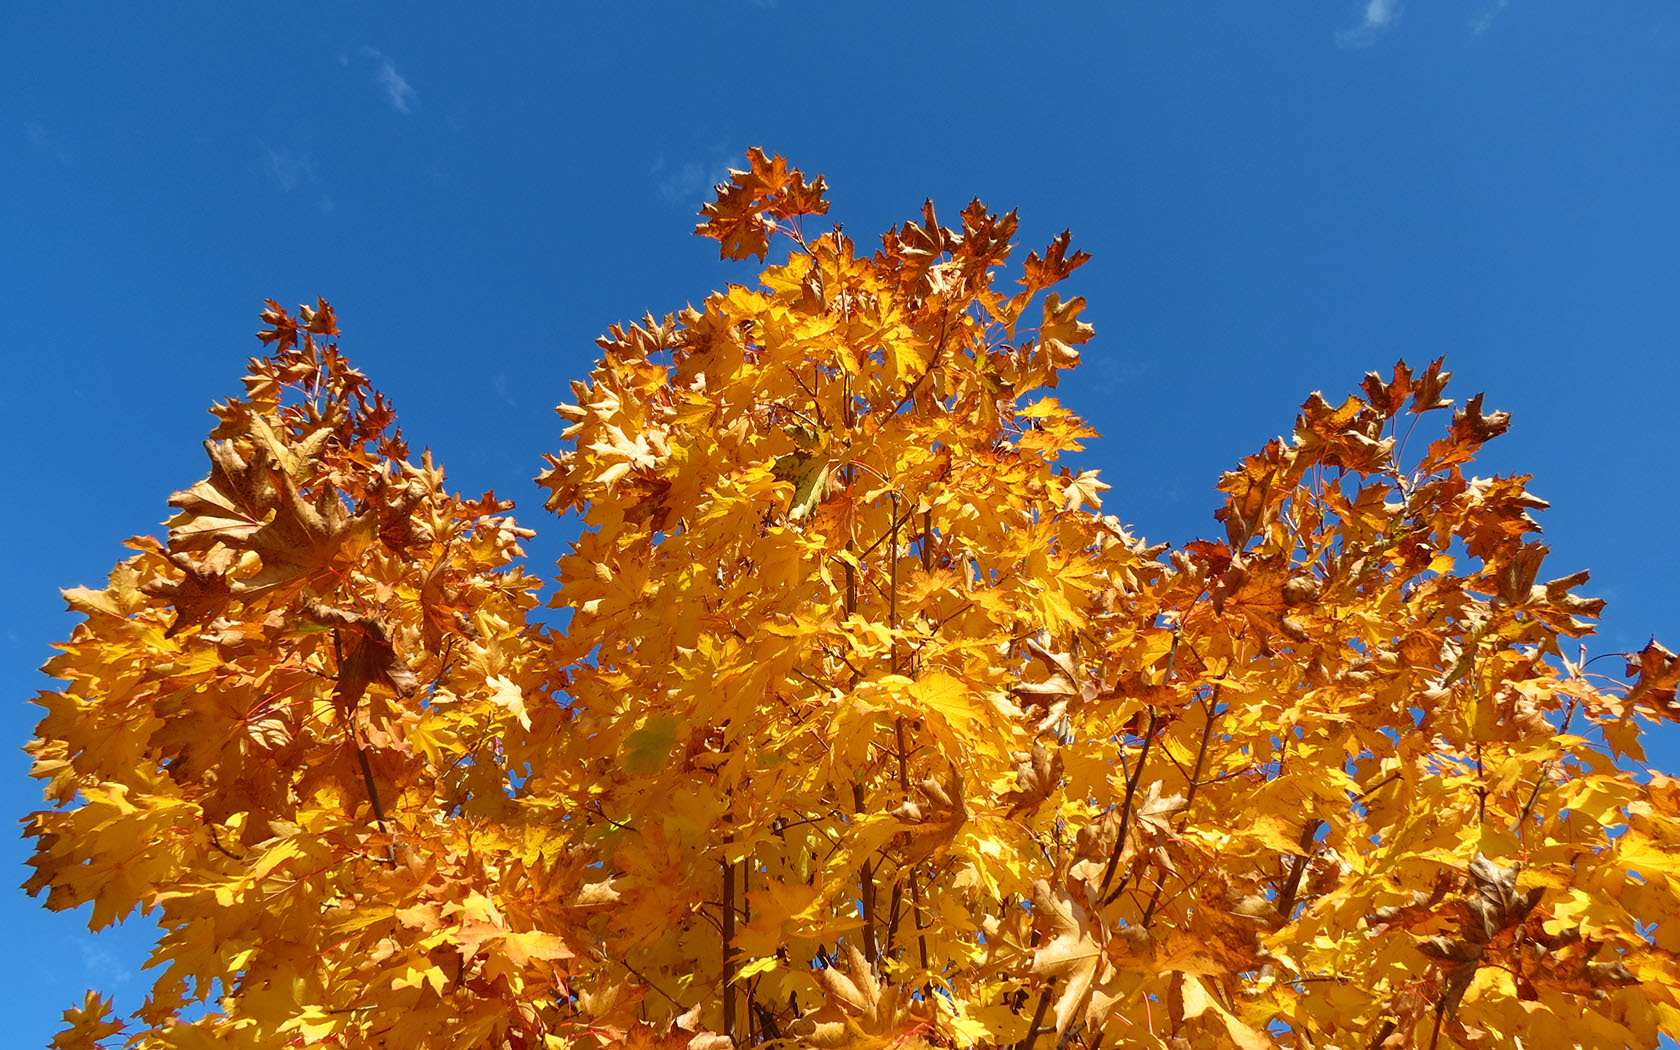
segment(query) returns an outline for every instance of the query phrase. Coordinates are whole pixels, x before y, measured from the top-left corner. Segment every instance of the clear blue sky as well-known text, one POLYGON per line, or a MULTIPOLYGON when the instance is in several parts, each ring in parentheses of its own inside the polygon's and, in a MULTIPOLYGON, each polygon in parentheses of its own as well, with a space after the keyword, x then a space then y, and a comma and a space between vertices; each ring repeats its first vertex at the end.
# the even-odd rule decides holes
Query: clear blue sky
MULTIPOLYGON (((1479 469, 1534 473, 1556 576, 1586 566, 1610 605, 1594 653, 1680 640, 1675 454, 1680 448, 1680 6, 1666 0, 1584 4, 1527 0, 1040 4, 715 1, 706 3, 502 4, 488 20, 457 4, 243 6, 7 3, 0 16, 0 300, 5 305, 0 610, 4 811, 21 818, 39 799, 19 752, 39 712, 25 701, 49 682, 35 670, 71 625, 56 589, 102 581, 126 536, 159 528, 168 494, 201 477, 208 404, 237 392, 261 299, 333 301, 349 355, 394 399, 411 442, 433 448, 458 488, 517 497, 547 562, 560 534, 529 482, 563 426, 550 410, 590 365, 594 336, 615 321, 677 309, 751 270, 717 263, 715 244, 690 236, 694 211, 729 164, 758 143, 829 179, 835 217, 863 241, 933 198, 950 217, 971 197, 1021 212, 1023 251, 1068 226, 1095 259, 1071 280, 1099 334, 1066 398, 1106 435, 1087 456, 1114 486, 1107 505, 1150 538, 1182 542, 1212 532, 1217 475, 1289 425, 1310 390, 1341 397, 1369 370, 1446 354, 1460 399, 1480 389, 1515 421, 1479 469)), ((42 1045, 63 1009, 95 983, 138 1005, 145 921, 96 940, 16 892, 0 889, 12 950, 0 954, 13 1045, 42 1045)), ((23 842, 0 835, 4 881, 22 882, 23 842)), ((1660 735, 1654 765, 1680 769, 1680 733, 1660 735)))

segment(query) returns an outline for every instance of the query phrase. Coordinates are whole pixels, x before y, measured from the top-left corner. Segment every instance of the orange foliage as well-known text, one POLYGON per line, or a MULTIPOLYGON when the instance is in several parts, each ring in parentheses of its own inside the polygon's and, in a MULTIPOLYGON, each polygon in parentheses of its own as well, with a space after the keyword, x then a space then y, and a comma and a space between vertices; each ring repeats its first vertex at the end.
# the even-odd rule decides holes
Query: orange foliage
MULTIPOLYGON (((269 309, 243 397, 215 407, 207 479, 175 496, 167 540, 139 537, 104 589, 66 592, 84 620, 47 669, 63 679, 29 748, 51 806, 31 817, 36 892, 54 909, 90 904, 95 929, 140 909, 158 920, 157 985, 130 1025, 133 1047, 546 1047, 911 1046, 1255 1048, 1651 1046, 1680 1030, 1680 780, 1634 772, 1640 719, 1675 717, 1676 659, 1655 644, 1630 663, 1631 689, 1588 672, 1576 646, 1602 604, 1574 593, 1585 573, 1545 580, 1526 477, 1474 478, 1465 468, 1509 420, 1473 398, 1449 415, 1442 363, 1372 375, 1345 401, 1308 398, 1294 429, 1219 479, 1225 539, 1152 548, 1103 511, 1099 475, 1061 464, 1093 431, 1045 391, 1081 359, 1084 300, 1051 291, 1086 259, 1064 235, 1026 261, 1018 291, 997 284, 1017 222, 972 203, 949 230, 930 206, 864 257, 840 231, 806 235, 826 187, 758 151, 702 214, 725 258, 764 257, 785 236, 787 258, 683 314, 612 329, 540 479, 550 509, 582 518, 549 602, 571 612, 563 629, 541 629, 508 502, 451 495, 428 455, 413 463, 388 405, 339 354, 331 308, 269 309), (1414 463, 1396 443, 1425 415, 1448 424, 1414 463)), ((112 1045, 106 1004, 92 993, 55 1046, 112 1045)))

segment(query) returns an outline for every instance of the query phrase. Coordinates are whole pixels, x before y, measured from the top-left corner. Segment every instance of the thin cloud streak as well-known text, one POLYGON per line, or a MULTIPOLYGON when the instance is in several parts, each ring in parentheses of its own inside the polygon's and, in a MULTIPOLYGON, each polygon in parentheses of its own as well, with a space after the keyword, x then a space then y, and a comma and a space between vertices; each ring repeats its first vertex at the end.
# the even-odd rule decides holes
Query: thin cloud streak
POLYGON ((363 53, 375 60, 377 67, 375 74, 375 81, 385 93, 392 106, 399 112, 406 115, 411 113, 417 97, 417 91, 396 67, 392 61, 376 49, 369 47, 363 49, 363 53))
POLYGON ((295 152, 289 148, 275 149, 264 143, 260 143, 264 156, 264 174, 284 193, 290 193, 301 185, 317 183, 317 174, 314 159, 308 155, 295 152))
POLYGON ((1469 24, 1472 33, 1479 36, 1486 32, 1491 26, 1497 17, 1509 6, 1510 0, 1496 0, 1492 6, 1472 18, 1469 24))
POLYGON ((1392 27, 1399 19, 1399 0, 1367 0, 1362 15, 1361 23, 1357 27, 1337 33, 1338 42, 1345 46, 1355 47, 1370 44, 1377 35, 1392 27))
POLYGON ((54 141, 47 133, 44 127, 34 122, 30 122, 25 125, 25 134, 32 148, 48 154, 61 165, 68 165, 74 162, 76 156, 61 143, 54 141))
POLYGON ((713 159, 709 163, 697 160, 669 162, 663 153, 657 157, 649 174, 659 196, 668 203, 689 207, 696 207, 707 199, 715 185, 729 181, 730 156, 720 147, 712 151, 713 159))

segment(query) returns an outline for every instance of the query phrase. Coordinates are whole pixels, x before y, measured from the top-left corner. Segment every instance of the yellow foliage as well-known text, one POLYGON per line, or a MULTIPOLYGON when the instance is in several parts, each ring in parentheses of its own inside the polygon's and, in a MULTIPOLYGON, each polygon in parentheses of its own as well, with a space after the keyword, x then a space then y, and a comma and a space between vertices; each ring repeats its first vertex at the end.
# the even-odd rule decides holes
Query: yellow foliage
MULTIPOLYGON (((1018 293, 996 287, 1017 223, 973 203, 946 229, 929 205, 864 258, 839 230, 808 236, 804 218, 827 213, 823 184, 756 150, 702 216, 727 258, 787 256, 695 310, 610 330, 589 380, 573 383, 563 443, 539 479, 549 508, 582 522, 548 603, 571 612, 564 629, 542 629, 508 502, 451 495, 429 455, 413 463, 390 407, 340 355, 331 308, 269 309, 243 397, 216 407, 207 478, 174 497, 168 539, 138 538, 105 589, 65 593, 83 620, 46 669, 60 678, 30 748, 49 806, 31 817, 33 891, 104 926, 140 908, 159 923, 154 996, 133 1018, 131 1046, 726 1049, 729 1045, 1147 1047, 1651 1046, 1680 1019, 1680 787, 1614 761, 1637 753, 1638 721, 1675 715, 1676 658, 1654 643, 1630 663, 1628 689, 1589 674, 1565 641, 1587 633, 1601 603, 1575 595, 1584 573, 1544 581, 1525 477, 1478 479, 1464 469, 1508 421, 1473 397, 1415 463, 1395 438, 1449 405, 1441 363, 1366 377, 1358 396, 1307 399, 1294 429, 1219 479, 1224 539, 1151 548, 1103 511, 1099 473, 1058 465, 1093 432, 1045 392, 1080 361, 1085 300, 1049 291, 1085 260, 1064 235, 1025 262, 1018 293)), ((91 992, 55 1046, 113 1045, 107 1005, 91 992)))

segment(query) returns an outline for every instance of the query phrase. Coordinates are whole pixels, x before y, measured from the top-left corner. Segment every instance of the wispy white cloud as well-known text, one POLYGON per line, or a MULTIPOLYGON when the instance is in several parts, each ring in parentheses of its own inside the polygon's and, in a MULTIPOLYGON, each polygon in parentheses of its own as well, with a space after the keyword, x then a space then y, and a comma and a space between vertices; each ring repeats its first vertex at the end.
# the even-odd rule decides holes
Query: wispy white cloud
POLYGON ((1491 26, 1497 17, 1509 6, 1510 0, 1496 0, 1492 5, 1471 19, 1469 25, 1473 34, 1480 35, 1486 32, 1491 26))
POLYGON ((1361 46, 1371 43, 1376 36, 1390 28, 1398 21, 1400 10, 1399 0, 1366 0, 1360 23, 1354 28, 1337 33, 1337 40, 1345 46, 1361 46))
POLYGON ((267 180, 282 193, 289 195, 302 189, 304 197, 312 197, 315 208, 323 215, 332 215, 337 203, 320 177, 315 159, 310 153, 286 146, 277 149, 265 143, 259 143, 261 156, 256 168, 259 175, 267 180))
POLYGON ((729 170, 732 163, 740 167, 739 155, 727 153, 721 146, 710 151, 710 160, 692 159, 672 162, 661 153, 652 166, 650 174, 658 195, 667 202, 685 207, 697 207, 709 199, 714 186, 729 181, 729 170))
POLYGON ((80 947, 84 968, 88 976, 94 979, 96 984, 109 988, 117 987, 127 983, 132 979, 133 974, 113 953, 98 945, 84 942, 80 947))
POLYGON ((376 82, 384 92, 392 106, 399 112, 406 115, 412 112, 417 96, 416 90, 390 59, 377 49, 365 47, 362 52, 376 63, 374 77, 376 82))
POLYGON ((1151 369, 1148 363, 1125 358, 1117 359, 1110 353, 1093 358, 1092 374, 1088 378, 1092 392, 1106 396, 1117 395, 1126 387, 1132 385, 1149 374, 1151 369))
POLYGON ((49 155, 60 164, 68 165, 74 162, 75 154, 61 143, 54 140, 42 125, 32 122, 25 124, 25 134, 32 147, 49 155))
POLYGON ((1385 28, 1394 20, 1397 14, 1397 0, 1368 0, 1364 14, 1365 26, 1378 29, 1385 28))
POLYGON ((264 143, 260 145, 263 152, 262 171, 283 193, 289 193, 301 186, 317 183, 317 173, 314 160, 309 154, 297 152, 288 147, 276 149, 264 143))

